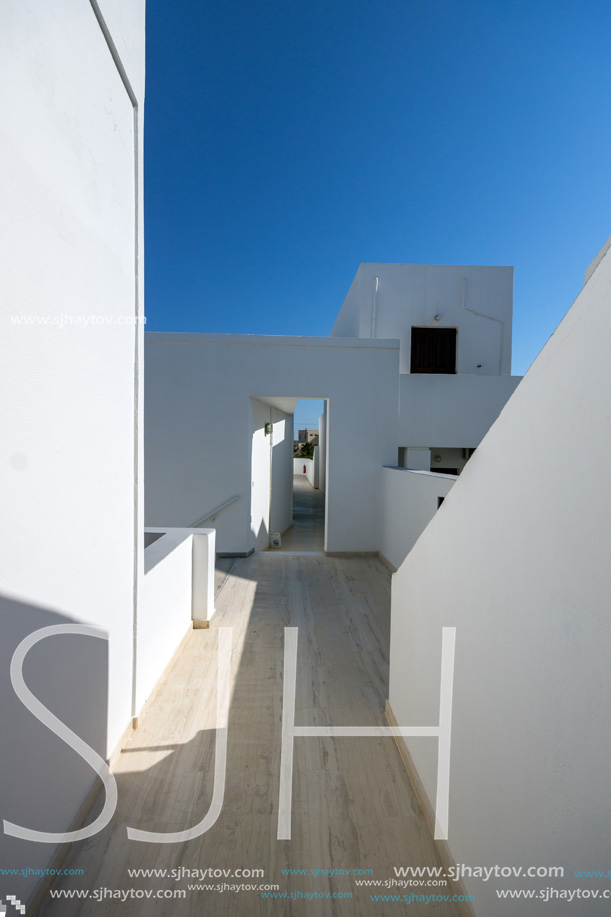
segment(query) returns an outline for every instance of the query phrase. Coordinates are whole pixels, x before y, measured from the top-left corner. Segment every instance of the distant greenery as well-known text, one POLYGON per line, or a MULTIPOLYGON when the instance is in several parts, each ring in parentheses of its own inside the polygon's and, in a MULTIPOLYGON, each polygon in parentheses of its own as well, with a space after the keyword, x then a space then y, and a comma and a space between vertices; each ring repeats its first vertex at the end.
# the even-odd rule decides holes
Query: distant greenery
POLYGON ((310 442, 302 444, 299 449, 294 455, 295 458, 313 458, 314 444, 310 442))

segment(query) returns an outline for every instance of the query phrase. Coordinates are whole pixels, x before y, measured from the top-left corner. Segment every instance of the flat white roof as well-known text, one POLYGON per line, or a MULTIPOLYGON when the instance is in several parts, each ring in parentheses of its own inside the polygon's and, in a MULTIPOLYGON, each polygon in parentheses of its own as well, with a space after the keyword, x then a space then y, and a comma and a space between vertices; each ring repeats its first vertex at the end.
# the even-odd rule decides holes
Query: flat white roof
POLYGON ((272 335, 229 334, 168 332, 145 332, 145 341, 152 343, 176 343, 209 344, 247 346, 306 347, 324 347, 350 349, 399 349, 400 341, 392 339, 350 338, 334 337, 311 337, 272 335))

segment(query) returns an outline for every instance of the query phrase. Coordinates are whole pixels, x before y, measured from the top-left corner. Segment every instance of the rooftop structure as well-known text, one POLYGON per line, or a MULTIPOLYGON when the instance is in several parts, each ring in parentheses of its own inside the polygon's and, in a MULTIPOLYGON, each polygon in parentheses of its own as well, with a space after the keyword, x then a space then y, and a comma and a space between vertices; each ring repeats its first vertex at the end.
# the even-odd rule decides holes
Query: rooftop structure
POLYGON ((306 428, 298 431, 298 436, 297 440, 300 444, 312 442, 318 439, 318 430, 309 430, 306 428))
MULTIPOLYGON (((318 424, 323 434, 315 461, 323 472, 326 499, 325 549, 333 553, 381 550, 381 465, 458 475, 520 380, 507 374, 511 355, 512 269, 377 264, 360 267, 329 338, 147 333, 146 337, 147 387, 145 400, 146 516, 147 525, 188 525, 206 509, 237 495, 236 499, 216 521, 218 550, 239 555, 268 547, 272 532, 284 532, 291 526, 289 441, 293 441, 293 412, 298 398, 324 399, 327 407, 318 424), (223 378, 213 397, 203 401, 199 396, 199 378, 223 378), (484 299, 488 304, 488 315, 479 314, 484 299), (367 309, 371 310, 369 325, 363 318, 367 309), (179 477, 170 471, 181 466, 179 477), (243 448, 250 438, 252 450, 243 448)), ((299 431, 304 441, 311 431, 299 431)))

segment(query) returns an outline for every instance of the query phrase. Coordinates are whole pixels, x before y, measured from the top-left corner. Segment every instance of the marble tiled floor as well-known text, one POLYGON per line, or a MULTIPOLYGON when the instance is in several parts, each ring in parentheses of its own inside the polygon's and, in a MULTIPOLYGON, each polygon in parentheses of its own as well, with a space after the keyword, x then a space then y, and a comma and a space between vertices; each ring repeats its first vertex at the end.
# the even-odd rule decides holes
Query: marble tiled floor
MULTIPOLYGON (((459 905, 443 902, 416 905, 372 900, 370 895, 390 889, 359 886, 351 875, 283 875, 285 869, 372 869, 370 880, 394 879, 394 866, 440 866, 435 847, 392 738, 295 738, 291 841, 277 839, 282 714, 284 627, 299 627, 295 725, 381 725, 388 688, 390 573, 377 558, 277 553, 268 550, 237 561, 217 599, 217 612, 208 630, 192 630, 143 719, 114 766, 120 799, 112 821, 101 833, 73 847, 63 867, 83 869, 83 875, 59 877, 53 890, 134 890, 144 893, 185 891, 183 898, 83 898, 45 899, 41 912, 47 917, 71 917, 75 915, 154 917, 212 914, 219 917, 328 917, 382 917, 408 912, 416 917, 457 917, 459 905), (217 822, 205 833, 191 841, 164 845, 128 840, 126 826, 148 831, 183 831, 201 822, 210 805, 214 780, 218 628, 232 627, 231 701, 229 714, 227 772, 223 806, 217 822), (265 875, 254 879, 234 878, 191 880, 180 870, 193 869, 262 869, 265 875), (276 885, 283 898, 263 898, 260 890, 217 891, 219 884, 276 885), (128 869, 168 870, 166 875, 130 877, 128 869), (351 898, 302 897, 342 893, 351 898)), ((451 895, 450 887, 430 890, 451 895)))
POLYGON ((282 545, 280 549, 269 549, 276 553, 280 551, 293 552, 323 552, 324 542, 325 495, 313 487, 304 475, 293 475, 293 526, 282 537, 282 545))

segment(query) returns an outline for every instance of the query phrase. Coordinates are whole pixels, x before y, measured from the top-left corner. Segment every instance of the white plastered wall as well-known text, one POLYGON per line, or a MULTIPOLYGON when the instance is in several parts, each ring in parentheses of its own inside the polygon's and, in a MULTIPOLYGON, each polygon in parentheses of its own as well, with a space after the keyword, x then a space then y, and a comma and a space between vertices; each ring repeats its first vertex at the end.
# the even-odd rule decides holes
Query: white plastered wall
POLYGON ((293 416, 272 407, 271 413, 273 426, 272 435, 272 489, 270 515, 270 531, 284 533, 293 523, 293 416))
POLYGON ((482 375, 509 375, 511 370, 511 350, 513 294, 513 267, 362 263, 359 267, 331 332, 331 336, 397 339, 401 342, 400 373, 408 373, 410 368, 411 326, 457 327, 457 373, 482 375))
MULTIPOLYGON (((142 115, 144 84, 144 2, 101 2, 119 57, 115 60, 90 0, 5 0, 0 9, 0 150, 2 277, 0 281, 3 407, 3 520, 0 564, 3 694, 3 763, 13 778, 0 791, 1 816, 20 825, 46 831, 66 831, 93 782, 93 770, 18 703, 8 682, 8 662, 19 640, 47 624, 95 623, 109 636, 109 643, 85 637, 53 637, 33 649, 25 667, 26 682, 67 724, 104 757, 114 748, 131 719, 134 596, 142 566, 140 485, 139 367, 143 332, 133 324, 142 302, 142 115)), ((1 834, 0 861, 36 867, 47 866, 54 846, 19 841, 1 834)), ((25 900, 32 891, 33 879, 11 878, 10 892, 25 900)))
POLYGON ((271 533, 284 533, 292 524, 292 504, 293 420, 292 416, 256 398, 251 398, 252 463, 251 468, 251 528, 256 551, 268 549, 271 533), (272 424, 271 432, 265 433, 265 426, 268 422, 272 424))
POLYGON ((396 569, 400 567, 408 553, 438 510, 440 497, 445 498, 450 491, 456 479, 454 476, 436 474, 426 471, 413 471, 401 468, 383 468, 382 473, 382 511, 383 515, 382 534, 380 553, 396 569))
POLYGON ((147 525, 187 525, 233 496, 240 497, 216 517, 217 549, 220 553, 246 553, 254 547, 250 516, 252 438, 250 408, 251 398, 330 398, 327 461, 327 551, 378 551, 380 535, 380 505, 379 494, 381 466, 396 461, 398 402, 398 350, 396 342, 231 335, 174 334, 146 334, 146 393, 145 408, 147 525), (362 416, 371 418, 364 435, 359 436, 359 449, 354 449, 354 431, 362 429, 362 416))
POLYGON ((196 621, 200 625, 211 620, 214 615, 215 529, 198 528, 194 529, 171 529, 158 535, 145 550, 145 574, 140 592, 137 638, 137 673, 134 712, 136 717, 140 717, 162 675, 174 657, 183 639, 196 621))
POLYGON ((494 422, 520 382, 521 377, 511 376, 494 376, 427 374, 401 374, 400 382, 399 446, 407 447, 437 447, 471 448, 478 446, 483 437, 494 422))
POLYGON ((323 412, 320 416, 319 421, 319 476, 318 487, 322 494, 326 492, 327 451, 327 405, 325 401, 323 412))
MULTIPOLYGON (((602 475, 584 464, 581 445, 587 443, 589 456, 607 456, 611 449, 611 257, 607 253, 469 463, 444 503, 393 579, 389 701, 400 725, 434 724, 438 718, 441 634, 442 626, 457 627, 450 789, 449 846, 455 862, 485 865, 565 866, 564 889, 584 882, 573 878, 573 869, 608 869, 608 807, 611 746, 609 645, 611 640, 609 540, 611 493, 602 475)), ((474 894, 477 915, 532 915, 532 903, 496 899, 499 882, 466 880, 467 891, 474 894)), ((435 800, 436 740, 413 738, 406 742, 429 800, 435 800)), ((501 887, 542 887, 554 883, 544 879, 501 883, 501 887)), ((599 913, 597 902, 582 900, 579 915, 599 913)))
POLYGON ((304 458, 295 458, 293 461, 293 466, 294 474, 306 477, 312 487, 316 487, 316 481, 317 465, 319 462, 316 457, 318 447, 314 447, 314 459, 304 458))
POLYGON ((192 626, 193 534, 187 531, 171 530, 148 547, 145 552, 145 574, 141 590, 138 629, 138 664, 136 690, 135 715, 140 717, 145 704, 157 684, 160 674, 165 670, 185 635, 192 626))

